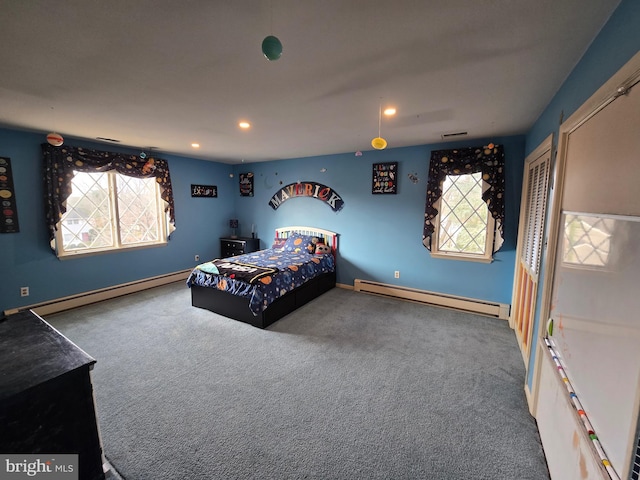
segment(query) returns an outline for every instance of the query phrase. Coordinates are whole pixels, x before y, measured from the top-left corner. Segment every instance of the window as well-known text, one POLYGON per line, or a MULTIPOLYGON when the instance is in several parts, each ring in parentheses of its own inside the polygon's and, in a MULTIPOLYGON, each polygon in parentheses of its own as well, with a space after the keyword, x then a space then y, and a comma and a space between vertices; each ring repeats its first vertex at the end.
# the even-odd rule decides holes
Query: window
POLYGON ((67 211, 62 217, 56 235, 58 256, 65 256, 100 252, 145 246, 166 244, 166 228, 164 223, 163 202, 160 196, 160 187, 154 178, 140 178, 125 176, 112 171, 103 173, 76 172, 71 182, 71 193, 67 200, 67 211))
POLYGON ((175 210, 172 186, 168 162, 160 158, 101 151, 71 146, 54 147, 48 143, 42 145, 46 222, 51 248, 56 255, 64 256, 155 245, 166 244, 167 236, 175 230, 175 210))
POLYGON ((442 194, 438 208, 439 213, 435 222, 434 242, 431 250, 433 256, 450 257, 480 261, 491 261, 492 256, 494 221, 488 210, 487 204, 482 198, 482 172, 459 175, 447 175, 442 183, 442 194))
POLYGON ((431 251, 433 257, 491 262, 493 254, 502 246, 505 215, 505 166, 503 146, 490 143, 484 146, 432 151, 429 165, 422 242, 424 247, 431 251))

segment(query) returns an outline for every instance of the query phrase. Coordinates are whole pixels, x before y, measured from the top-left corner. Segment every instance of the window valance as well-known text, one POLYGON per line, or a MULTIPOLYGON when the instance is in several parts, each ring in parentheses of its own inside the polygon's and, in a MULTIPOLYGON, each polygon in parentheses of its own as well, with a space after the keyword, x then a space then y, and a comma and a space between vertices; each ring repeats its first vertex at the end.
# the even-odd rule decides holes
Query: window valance
POLYGON ((504 197, 505 189, 504 162, 504 149, 502 145, 488 145, 490 146, 432 151, 428 175, 424 225, 423 230, 423 245, 430 250, 431 246, 431 239, 435 229, 433 221, 438 216, 438 211, 435 206, 442 195, 442 183, 448 175, 461 175, 482 172, 483 188, 482 199, 487 203, 488 209, 495 221, 496 228, 493 251, 498 251, 503 242, 503 226, 505 215, 504 197))
POLYGON ((168 163, 166 160, 150 157, 143 159, 135 155, 129 155, 69 146, 55 147, 45 142, 42 146, 44 169, 44 184, 46 219, 50 243, 54 240, 57 226, 62 216, 66 211, 66 202, 72 191, 72 180, 74 176, 74 171, 89 172, 105 172, 113 170, 124 175, 140 178, 147 178, 154 177, 160 188, 160 195, 166 204, 165 211, 168 217, 170 232, 175 229, 175 213, 172 187, 168 163))

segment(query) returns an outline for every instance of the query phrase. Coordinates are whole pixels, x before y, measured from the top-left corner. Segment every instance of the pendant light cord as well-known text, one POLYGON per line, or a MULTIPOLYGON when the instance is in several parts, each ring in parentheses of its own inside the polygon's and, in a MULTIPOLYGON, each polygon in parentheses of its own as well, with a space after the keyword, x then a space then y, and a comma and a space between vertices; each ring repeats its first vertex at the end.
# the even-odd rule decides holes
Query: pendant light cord
POLYGON ((273 35, 273 11, 272 0, 270 0, 270 34, 273 35))

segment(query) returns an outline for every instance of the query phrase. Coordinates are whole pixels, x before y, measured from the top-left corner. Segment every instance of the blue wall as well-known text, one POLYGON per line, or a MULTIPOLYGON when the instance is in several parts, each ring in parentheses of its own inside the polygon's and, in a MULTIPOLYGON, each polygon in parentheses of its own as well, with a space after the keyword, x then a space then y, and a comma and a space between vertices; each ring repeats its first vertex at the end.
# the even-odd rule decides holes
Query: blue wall
MULTIPOLYGON (((524 136, 363 152, 362 157, 346 154, 238 165, 234 166, 162 154, 170 165, 176 208, 176 230, 167 246, 121 253, 111 253, 59 261, 49 248, 44 219, 40 145, 45 134, 0 129, 0 156, 11 157, 20 226, 20 233, 0 235, 0 267, 3 277, 0 287, 0 310, 9 309, 190 268, 195 264, 194 255, 199 254, 203 260, 219 256, 219 237, 229 235, 228 219, 239 218, 239 235, 249 236, 253 224, 264 248, 271 246, 275 227, 290 225, 314 225, 340 233, 338 283, 350 285, 358 278, 510 304, 524 153, 524 136), (490 142, 504 144, 506 157, 506 202, 505 243, 491 264, 431 258, 421 242, 428 160, 432 149, 483 145, 490 142), (274 210, 269 205, 270 198, 281 186, 299 181, 315 181, 333 188, 345 201, 343 209, 336 213, 320 200, 309 198, 293 198, 274 210), (399 162, 399 185, 397 195, 371 195, 372 163, 389 161, 399 162), (190 183, 218 185, 219 195, 216 199, 190 197, 190 183), (254 172, 255 192, 254 197, 240 197, 237 174, 254 172), (30 297, 19 297, 20 286, 30 286, 30 297), (415 173, 421 179, 414 185, 407 176, 415 173), (393 277, 394 270, 400 270, 400 279, 393 277)), ((68 144, 112 151, 139 152, 66 138, 68 144)))
POLYGON ((490 139, 495 143, 504 144, 506 159, 506 206, 505 243, 491 264, 432 258, 422 244, 422 234, 428 165, 431 150, 467 146, 486 145, 490 140, 479 140, 463 143, 430 145, 363 152, 362 157, 356 157, 354 153, 239 165, 234 168, 235 174, 253 172, 255 192, 253 197, 236 197, 235 206, 243 236, 251 234, 251 224, 255 225, 263 247, 271 246, 274 228, 289 225, 312 225, 339 232, 338 283, 350 285, 357 278, 510 304, 511 297, 524 152, 524 136, 490 139), (268 202, 280 187, 299 181, 314 181, 331 187, 344 199, 344 208, 337 213, 320 200, 306 197, 295 197, 284 202, 275 211, 268 202), (375 162, 399 162, 398 194, 394 195, 375 195, 371 194, 372 166, 375 162), (407 177, 411 173, 417 174, 419 181, 416 185, 407 177), (394 279, 394 270, 400 270, 400 279, 394 279))
MULTIPOLYGON (((559 131, 559 119, 562 113, 564 120, 571 115, 640 50, 640 3, 636 0, 623 0, 594 40, 587 51, 529 132, 526 139, 526 152, 530 153, 550 134, 554 134, 554 145, 557 146, 559 131)), ((537 351, 533 348, 530 359, 527 382, 531 388, 533 380, 533 368, 537 351)), ((537 307, 533 331, 537 333, 540 319, 541 303, 540 295, 537 307)), ((544 281, 545 273, 543 269, 540 276, 540 286, 544 281)), ((544 266, 546 254, 542 261, 544 266)))
MULTIPOLYGON (((47 231, 45 227, 41 144, 45 139, 45 133, 30 133, 0 129, 0 156, 11 158, 20 232, 0 235, 0 270, 2 277, 0 284, 0 311, 133 281, 189 268, 195 265, 194 255, 199 254, 203 258, 216 256, 219 252, 218 236, 228 234, 228 219, 232 216, 234 208, 232 194, 237 190, 230 176, 232 168, 227 165, 166 155, 160 155, 169 162, 174 191, 177 228, 167 246, 119 253, 111 253, 59 261, 49 248, 47 231), (190 198, 190 183, 218 185, 219 198, 190 198), (20 286, 30 287, 30 297, 19 297, 20 286)), ((103 144, 92 144, 67 138, 68 144, 105 150, 140 153, 103 144)))

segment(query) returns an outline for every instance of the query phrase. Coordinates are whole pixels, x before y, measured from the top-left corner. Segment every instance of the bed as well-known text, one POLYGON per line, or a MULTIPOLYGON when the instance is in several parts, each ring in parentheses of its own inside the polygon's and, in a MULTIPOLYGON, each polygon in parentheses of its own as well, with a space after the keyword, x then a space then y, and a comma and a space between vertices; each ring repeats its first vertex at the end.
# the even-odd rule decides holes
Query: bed
POLYGON ((224 259, 215 259, 195 267, 187 279, 187 284, 191 290, 192 305, 260 328, 264 328, 336 286, 336 258, 338 234, 328 230, 303 226, 290 226, 276 229, 271 248, 224 259))

